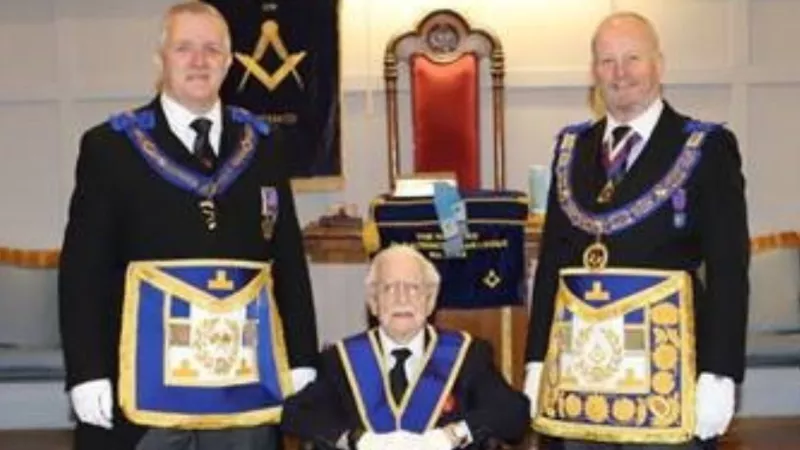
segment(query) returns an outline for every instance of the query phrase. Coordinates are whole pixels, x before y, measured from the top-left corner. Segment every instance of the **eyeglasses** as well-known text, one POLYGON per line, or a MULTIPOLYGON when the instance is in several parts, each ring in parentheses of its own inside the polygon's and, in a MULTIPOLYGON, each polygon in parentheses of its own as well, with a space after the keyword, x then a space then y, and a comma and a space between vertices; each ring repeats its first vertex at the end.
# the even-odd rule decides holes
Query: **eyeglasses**
POLYGON ((424 284, 404 281, 394 281, 396 282, 384 283, 374 283, 372 286, 376 295, 383 296, 396 296, 400 293, 406 297, 417 296, 425 292, 428 286, 424 284))

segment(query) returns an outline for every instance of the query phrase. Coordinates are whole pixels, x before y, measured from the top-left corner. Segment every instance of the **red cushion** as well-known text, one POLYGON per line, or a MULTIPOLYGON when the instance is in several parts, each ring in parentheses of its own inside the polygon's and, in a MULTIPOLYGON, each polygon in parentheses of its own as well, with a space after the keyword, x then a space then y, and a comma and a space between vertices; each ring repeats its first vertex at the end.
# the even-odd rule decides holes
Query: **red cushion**
POLYGON ((411 65, 411 95, 414 135, 414 172, 455 172, 460 188, 471 189, 480 187, 478 59, 472 54, 465 54, 455 61, 444 64, 433 61, 423 55, 413 57, 411 65))

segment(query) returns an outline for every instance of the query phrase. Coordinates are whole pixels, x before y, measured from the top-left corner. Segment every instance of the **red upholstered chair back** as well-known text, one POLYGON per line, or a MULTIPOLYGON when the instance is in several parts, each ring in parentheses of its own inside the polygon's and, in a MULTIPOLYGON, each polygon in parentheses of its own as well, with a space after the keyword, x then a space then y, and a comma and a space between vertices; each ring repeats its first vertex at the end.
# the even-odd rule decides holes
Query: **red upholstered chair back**
MULTIPOLYGON (((424 16, 413 30, 398 35, 387 43, 384 62, 387 115, 387 131, 390 187, 394 189, 398 176, 411 173, 430 172, 455 174, 461 189, 484 188, 505 189, 504 116, 504 57, 500 42, 491 32, 474 28, 457 12, 447 9, 433 11, 424 16), (401 170, 398 91, 410 93, 410 119, 402 123, 411 125, 413 137, 404 137, 413 149, 404 155, 402 162, 414 165, 401 170), (481 147, 481 130, 490 130, 492 139, 492 158, 481 147), (492 161, 492 180, 482 179, 481 161, 492 161), (491 85, 491 104, 480 104, 482 90, 491 85), (482 107, 491 110, 491 124, 481 124, 482 107), (403 90, 399 89, 400 77, 404 81, 403 90), (490 82, 481 79, 483 75, 490 77, 490 82)), ((491 342, 496 350, 495 361, 507 378, 517 386, 521 386, 524 361, 524 345, 527 326, 527 308, 523 306, 461 310, 457 309, 439 309, 436 314, 435 323, 445 328, 464 330, 491 342)))
POLYGON ((504 58, 499 40, 488 31, 471 28, 467 21, 455 11, 445 9, 431 12, 424 17, 413 30, 395 37, 387 44, 384 65, 387 107, 387 130, 389 158, 389 180, 393 189, 397 177, 401 175, 398 100, 398 65, 408 66, 413 136, 413 172, 454 172, 460 187, 466 189, 487 187, 481 180, 480 92, 481 60, 489 60, 489 70, 492 81, 492 118, 494 178, 488 186, 497 189, 505 186, 503 119, 504 102, 503 92, 504 58))

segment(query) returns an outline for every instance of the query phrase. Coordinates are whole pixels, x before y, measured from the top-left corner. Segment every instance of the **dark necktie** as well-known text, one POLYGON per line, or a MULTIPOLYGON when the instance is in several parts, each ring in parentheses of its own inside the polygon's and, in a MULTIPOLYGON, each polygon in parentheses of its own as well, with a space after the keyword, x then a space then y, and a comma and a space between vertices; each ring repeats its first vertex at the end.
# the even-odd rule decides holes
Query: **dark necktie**
POLYGON ((631 127, 627 125, 622 125, 615 127, 612 131, 612 144, 615 148, 627 134, 630 131, 631 127))
POLYGON ((389 375, 390 386, 394 400, 398 405, 401 401, 404 394, 408 386, 408 380, 405 371, 405 362, 411 355, 411 351, 406 348, 398 348, 391 352, 396 361, 394 367, 390 370, 389 375))
POLYGON ((197 133, 193 146, 193 153, 199 160, 203 166, 208 172, 212 172, 215 170, 216 160, 216 156, 210 143, 209 132, 212 125, 211 120, 204 118, 197 118, 190 125, 197 133))
POLYGON ((606 173, 608 181, 614 185, 618 184, 625 174, 627 170, 627 160, 633 147, 639 142, 640 136, 635 131, 631 132, 631 127, 626 125, 621 125, 613 129, 611 143, 605 146, 603 158, 603 163, 606 173), (630 134, 627 140, 623 139, 630 134))

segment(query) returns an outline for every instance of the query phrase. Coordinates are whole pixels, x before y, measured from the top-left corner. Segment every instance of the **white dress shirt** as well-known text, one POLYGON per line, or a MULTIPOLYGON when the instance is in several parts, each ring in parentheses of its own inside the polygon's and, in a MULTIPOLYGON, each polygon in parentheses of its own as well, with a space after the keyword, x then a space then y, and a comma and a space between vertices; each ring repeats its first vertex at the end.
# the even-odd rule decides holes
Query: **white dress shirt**
POLYGON ((184 145, 190 153, 193 151, 193 146, 197 133, 190 125, 196 119, 201 117, 209 119, 212 123, 209 133, 209 140, 214 153, 219 156, 219 152, 222 129, 222 110, 220 101, 217 101, 213 107, 203 115, 197 115, 164 93, 160 94, 160 102, 171 131, 184 145))
POLYGON ((664 107, 663 100, 659 97, 641 114, 630 122, 622 123, 608 113, 607 117, 607 121, 603 137, 604 144, 612 139, 612 132, 617 126, 624 125, 628 125, 638 134, 641 139, 631 150, 627 158, 626 166, 629 170, 633 165, 642 152, 648 141, 659 119, 664 107))
POLYGON ((411 356, 405 361, 405 373, 410 387, 417 374, 419 373, 424 353, 425 336, 425 332, 424 328, 421 330, 405 345, 395 342, 380 326, 378 330, 378 335, 383 352, 384 366, 388 371, 395 367, 396 360, 392 353, 393 349, 406 348, 411 351, 411 356))

